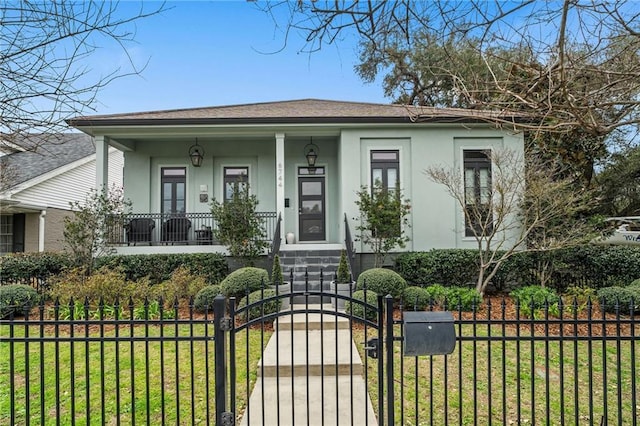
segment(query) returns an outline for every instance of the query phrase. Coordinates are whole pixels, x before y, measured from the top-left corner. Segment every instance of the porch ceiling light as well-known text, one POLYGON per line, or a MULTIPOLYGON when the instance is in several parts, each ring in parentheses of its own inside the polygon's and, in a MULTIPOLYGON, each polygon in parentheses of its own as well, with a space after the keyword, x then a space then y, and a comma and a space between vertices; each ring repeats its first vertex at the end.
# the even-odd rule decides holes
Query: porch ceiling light
POLYGON ((197 137, 196 139, 196 143, 190 147, 189 152, 189 156, 194 167, 200 167, 202 164, 204 156, 204 149, 198 144, 197 137))
POLYGON ((316 160, 318 156, 318 149, 317 145, 313 144, 312 139, 311 139, 309 144, 306 145, 304 149, 304 153, 307 160, 308 167, 310 173, 314 173, 316 168, 315 163, 316 165, 316 160))

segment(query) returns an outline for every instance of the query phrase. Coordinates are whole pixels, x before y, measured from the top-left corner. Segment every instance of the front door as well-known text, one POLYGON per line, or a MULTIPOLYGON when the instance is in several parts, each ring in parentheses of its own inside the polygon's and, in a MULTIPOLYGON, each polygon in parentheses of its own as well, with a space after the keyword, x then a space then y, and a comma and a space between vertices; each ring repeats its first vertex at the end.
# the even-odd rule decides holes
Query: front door
POLYGON ((326 239, 325 226, 325 180, 324 176, 301 176, 298 178, 299 188, 299 241, 323 241, 326 239))

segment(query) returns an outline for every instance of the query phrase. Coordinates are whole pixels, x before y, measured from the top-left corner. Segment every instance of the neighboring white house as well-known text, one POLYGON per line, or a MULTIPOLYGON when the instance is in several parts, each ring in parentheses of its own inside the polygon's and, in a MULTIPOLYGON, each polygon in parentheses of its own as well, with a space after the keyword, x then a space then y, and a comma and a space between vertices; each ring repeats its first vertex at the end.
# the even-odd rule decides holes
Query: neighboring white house
MULTIPOLYGON (((474 248, 476 241, 466 231, 463 213, 445 188, 430 181, 423 172, 430 165, 444 164, 458 167, 471 193, 483 193, 481 186, 490 184, 491 162, 486 152, 506 148, 524 153, 524 139, 521 133, 509 132, 489 123, 490 113, 470 110, 430 108, 307 99, 278 102, 81 117, 70 120, 69 124, 93 137, 97 148, 97 185, 107 181, 108 147, 115 147, 124 153, 124 195, 132 201, 135 224, 111 238, 120 253, 189 252, 218 250, 209 233, 214 224, 210 215, 211 199, 223 200, 230 185, 239 180, 249 182, 251 191, 259 198, 259 210, 264 212, 269 239, 275 228, 275 217, 282 216, 280 238, 284 247, 286 234, 295 238, 296 246, 313 247, 342 246, 345 240, 345 216, 353 233, 359 213, 355 203, 357 190, 378 179, 391 188, 399 178, 405 196, 411 200, 411 207, 408 250, 427 250, 433 248, 474 248), (190 155, 200 157, 201 165, 193 165, 190 155), (310 167, 309 160, 314 154, 316 167, 310 167), (183 221, 176 226, 174 219, 183 221)), ((368 248, 356 243, 357 252, 367 252, 368 248)))
MULTIPOLYGON (((15 252, 56 251, 63 249, 64 217, 70 214, 70 202, 83 200, 96 183, 96 160, 95 147, 91 138, 81 133, 69 133, 54 136, 50 138, 38 134, 38 147, 33 150, 23 150, 18 147, 0 157, 0 167, 2 171, 0 190, 0 254, 15 252)), ((113 149, 108 152, 109 173, 103 178, 116 185, 122 185, 123 156, 120 151, 113 149)))

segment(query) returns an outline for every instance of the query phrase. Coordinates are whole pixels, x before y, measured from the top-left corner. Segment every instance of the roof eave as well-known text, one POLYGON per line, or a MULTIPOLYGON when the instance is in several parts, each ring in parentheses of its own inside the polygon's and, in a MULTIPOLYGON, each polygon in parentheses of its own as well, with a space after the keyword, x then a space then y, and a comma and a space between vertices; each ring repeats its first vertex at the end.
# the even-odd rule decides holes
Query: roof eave
MULTIPOLYGON (((408 116, 400 117, 300 117, 276 118, 272 117, 258 118, 178 118, 174 119, 166 118, 144 118, 130 119, 122 118, 104 119, 80 118, 66 120, 67 124, 76 128, 89 127, 136 126, 170 126, 193 125, 253 125, 276 124, 380 124, 435 123, 486 123, 499 120, 504 121, 504 119, 498 119, 490 117, 466 117, 457 115, 443 116, 438 116, 413 118, 408 116)), ((513 118, 515 122, 522 121, 517 118, 513 118)))

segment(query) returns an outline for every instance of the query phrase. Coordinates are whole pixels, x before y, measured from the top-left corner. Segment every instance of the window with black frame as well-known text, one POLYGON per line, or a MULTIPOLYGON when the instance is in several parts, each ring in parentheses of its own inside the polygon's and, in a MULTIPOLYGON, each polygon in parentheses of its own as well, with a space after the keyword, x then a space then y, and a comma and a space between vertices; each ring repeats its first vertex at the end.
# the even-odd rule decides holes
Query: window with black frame
POLYGON ((399 173, 399 150, 376 150, 371 152, 371 182, 372 188, 379 185, 384 189, 394 191, 398 183, 399 173))
POLYGON ((464 150, 464 176, 465 198, 465 236, 470 237, 484 234, 491 231, 493 219, 492 215, 491 202, 492 193, 491 186, 491 166, 490 151, 486 150, 464 150))
POLYGON ((233 196, 234 190, 237 186, 238 193, 246 190, 248 182, 248 175, 249 171, 248 167, 224 167, 224 202, 230 201, 233 196))

